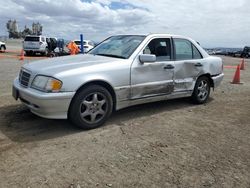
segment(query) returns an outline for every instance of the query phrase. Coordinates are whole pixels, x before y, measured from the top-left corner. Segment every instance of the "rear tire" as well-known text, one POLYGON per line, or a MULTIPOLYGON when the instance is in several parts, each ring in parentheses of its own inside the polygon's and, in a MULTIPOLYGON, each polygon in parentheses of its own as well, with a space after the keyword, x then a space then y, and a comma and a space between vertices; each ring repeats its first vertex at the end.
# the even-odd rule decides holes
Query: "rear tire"
POLYGON ((42 53, 42 55, 47 56, 48 56, 49 51, 47 47, 46 46, 45 51, 46 52, 42 53))
POLYGON ((210 93, 210 89, 211 85, 209 78, 205 76, 201 76, 203 77, 198 78, 196 82, 194 90, 191 99, 192 97, 192 101, 197 104, 202 104, 206 102, 209 97, 210 93))
POLYGON ((5 52, 6 48, 4 46, 0 46, 0 50, 1 52, 5 52))
POLYGON ((111 95, 108 91, 108 90, 101 86, 97 85, 91 85, 79 91, 73 99, 69 110, 69 119, 77 126, 84 129, 91 129, 96 128, 104 124, 107 119, 111 115, 113 107, 113 100, 111 95))
POLYGON ((31 52, 29 51, 25 51, 25 55, 27 56, 31 56, 31 52))

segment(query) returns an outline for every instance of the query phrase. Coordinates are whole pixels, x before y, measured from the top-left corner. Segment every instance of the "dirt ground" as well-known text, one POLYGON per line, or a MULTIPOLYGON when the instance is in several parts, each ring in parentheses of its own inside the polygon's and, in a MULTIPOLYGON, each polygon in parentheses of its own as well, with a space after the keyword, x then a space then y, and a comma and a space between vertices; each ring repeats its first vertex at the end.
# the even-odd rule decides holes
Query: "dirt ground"
MULTIPOLYGON (((50 120, 41 118, 34 115, 18 101, 14 100, 11 95, 12 82, 23 63, 17 59, 21 46, 20 42, 10 41, 6 46, 14 51, 6 53, 0 53, 0 187, 31 187, 70 187, 74 188, 91 187, 132 187, 169 188, 210 187, 227 188, 250 187, 250 58, 246 62, 246 70, 241 71, 241 80, 244 84, 236 85, 230 84, 236 69, 230 68, 224 68, 225 76, 222 85, 213 92, 208 103, 204 105, 194 105, 187 99, 181 99, 136 106, 116 112, 104 126, 94 130, 84 131, 76 128, 66 120, 50 120)), ((225 65, 236 65, 240 63, 240 58, 223 57, 225 65)), ((31 62, 40 57, 24 59, 31 62)))

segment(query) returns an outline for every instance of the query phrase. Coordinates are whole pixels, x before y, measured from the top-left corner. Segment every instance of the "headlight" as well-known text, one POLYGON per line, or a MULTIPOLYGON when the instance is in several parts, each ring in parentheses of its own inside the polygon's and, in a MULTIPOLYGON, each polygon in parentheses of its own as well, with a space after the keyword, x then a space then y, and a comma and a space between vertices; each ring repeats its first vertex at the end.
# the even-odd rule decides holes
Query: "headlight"
POLYGON ((43 91, 48 92, 57 92, 61 89, 62 85, 62 82, 59 80, 52 77, 39 75, 37 76, 36 76, 31 85, 32 88, 43 91))

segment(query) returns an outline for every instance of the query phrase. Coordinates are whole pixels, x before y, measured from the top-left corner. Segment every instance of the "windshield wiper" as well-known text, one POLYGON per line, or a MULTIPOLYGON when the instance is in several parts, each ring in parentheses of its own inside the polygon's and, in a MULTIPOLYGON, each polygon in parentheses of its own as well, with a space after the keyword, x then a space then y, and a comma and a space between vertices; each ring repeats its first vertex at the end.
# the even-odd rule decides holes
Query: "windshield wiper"
POLYGON ((119 58, 126 59, 126 57, 117 55, 109 54, 105 54, 97 53, 99 54, 95 54, 93 55, 98 55, 103 56, 112 57, 119 58))

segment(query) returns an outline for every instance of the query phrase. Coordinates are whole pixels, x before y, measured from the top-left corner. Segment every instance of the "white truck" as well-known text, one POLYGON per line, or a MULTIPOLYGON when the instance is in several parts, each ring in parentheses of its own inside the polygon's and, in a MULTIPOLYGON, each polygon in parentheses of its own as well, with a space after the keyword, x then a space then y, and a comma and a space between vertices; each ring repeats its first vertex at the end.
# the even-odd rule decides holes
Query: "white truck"
POLYGON ((24 40, 23 43, 23 50, 25 51, 26 55, 32 55, 36 53, 39 53, 43 55, 47 55, 49 51, 48 44, 46 40, 47 38, 44 36, 28 35, 27 35, 24 40))

